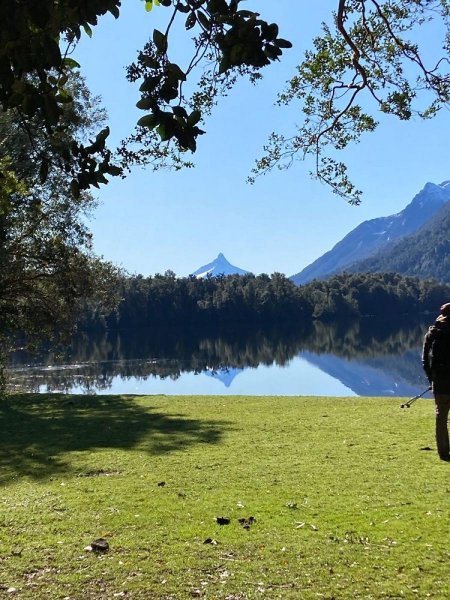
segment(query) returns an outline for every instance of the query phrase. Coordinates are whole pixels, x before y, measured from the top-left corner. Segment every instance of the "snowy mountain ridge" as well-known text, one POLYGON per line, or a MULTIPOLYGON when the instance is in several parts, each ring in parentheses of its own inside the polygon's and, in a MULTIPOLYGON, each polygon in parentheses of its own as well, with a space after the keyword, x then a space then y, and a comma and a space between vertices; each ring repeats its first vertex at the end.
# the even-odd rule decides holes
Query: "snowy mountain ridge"
POLYGON ((229 263, 223 254, 220 252, 216 259, 194 271, 191 275, 200 279, 208 276, 213 277, 217 277, 221 275, 232 275, 236 274, 240 275, 244 275, 248 273, 248 271, 244 270, 229 263))
POLYGON ((415 232, 437 213, 450 198, 450 181, 445 181, 439 185, 428 182, 424 187, 403 210, 398 213, 385 217, 381 217, 365 221, 359 225, 349 233, 329 251, 317 259, 298 273, 289 278, 299 286, 315 279, 322 279, 344 270, 355 262, 365 259, 383 249, 395 240, 396 241, 415 232))

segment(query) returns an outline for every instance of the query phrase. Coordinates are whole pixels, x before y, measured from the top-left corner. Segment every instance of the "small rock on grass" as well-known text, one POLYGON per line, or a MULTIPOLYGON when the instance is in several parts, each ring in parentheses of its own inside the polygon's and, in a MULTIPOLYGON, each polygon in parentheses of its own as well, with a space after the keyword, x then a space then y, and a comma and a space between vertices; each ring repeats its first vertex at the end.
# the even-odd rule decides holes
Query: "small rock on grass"
POLYGON ((256 522, 256 518, 252 516, 251 516, 247 518, 239 518, 238 521, 243 528, 249 530, 251 525, 252 525, 256 522))
POLYGON ((108 552, 109 548, 109 543, 103 538, 98 538, 85 548, 86 551, 91 551, 97 553, 104 553, 108 552))

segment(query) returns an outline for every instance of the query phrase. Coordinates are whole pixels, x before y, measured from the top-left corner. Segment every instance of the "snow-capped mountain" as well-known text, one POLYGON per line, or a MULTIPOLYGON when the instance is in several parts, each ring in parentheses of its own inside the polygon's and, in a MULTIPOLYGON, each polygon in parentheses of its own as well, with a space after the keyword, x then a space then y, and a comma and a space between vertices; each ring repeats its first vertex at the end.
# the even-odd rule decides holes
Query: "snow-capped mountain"
POLYGON ((198 278, 203 278, 209 275, 209 276, 216 277, 220 275, 234 275, 232 274, 244 275, 249 272, 237 267, 230 264, 222 253, 220 253, 215 260, 201 267, 191 274, 198 278))
POLYGON ((423 279, 435 279, 444 283, 450 284, 450 202, 446 202, 440 210, 415 232, 400 239, 392 244, 388 245, 372 255, 347 267, 349 272, 394 272, 423 279))
POLYGON ((446 181, 439 185, 429 183, 416 195, 408 206, 400 212, 390 216, 377 218, 363 222, 348 234, 329 251, 298 273, 289 278, 297 284, 304 284, 314 279, 321 279, 342 271, 354 263, 372 255, 393 242, 413 233, 428 221, 450 198, 450 181, 446 181))

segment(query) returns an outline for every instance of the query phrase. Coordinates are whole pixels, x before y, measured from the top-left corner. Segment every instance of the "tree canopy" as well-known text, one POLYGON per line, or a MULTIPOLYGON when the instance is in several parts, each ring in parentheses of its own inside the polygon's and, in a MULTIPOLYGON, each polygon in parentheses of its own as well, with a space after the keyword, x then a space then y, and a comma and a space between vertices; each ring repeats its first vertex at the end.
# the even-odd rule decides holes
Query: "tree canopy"
MULTIPOLYGON (((128 79, 140 82, 141 98, 137 106, 146 113, 138 122, 138 128, 122 145, 119 154, 122 168, 135 161, 144 161, 163 158, 166 151, 157 148, 150 132, 156 130, 158 143, 173 140, 176 152, 195 151, 197 138, 204 132, 199 126, 203 113, 208 111, 221 89, 231 86, 238 74, 247 73, 255 77, 258 70, 280 57, 284 48, 290 47, 291 43, 279 37, 278 26, 260 19, 258 13, 240 9, 241 0, 155 0, 144 2, 147 11, 158 5, 170 9, 166 31, 154 30, 151 38, 128 70, 128 79), (180 66, 170 58, 170 42, 175 22, 181 18, 192 42, 192 52, 185 65, 180 66), (183 85, 194 70, 202 66, 199 91, 189 98, 185 96, 183 85), (137 143, 141 146, 141 150, 129 149, 137 143)), ((63 107, 73 100, 67 85, 70 71, 79 66, 69 55, 84 31, 89 36, 101 16, 108 12, 119 18, 121 0, 98 0, 91 2, 68 0, 38 0, 34 3, 5 0, 0 7, 0 100, 2 111, 14 109, 24 129, 28 128, 29 119, 40 119, 43 128, 51 138, 62 125, 63 107)), ((119 175, 122 169, 113 162, 105 144, 110 130, 106 126, 88 146, 73 138, 62 147, 57 161, 44 154, 36 153, 44 180, 49 169, 58 164, 71 174, 71 192, 76 198, 82 190, 107 182, 107 175, 119 175)))
POLYGON ((3 345, 2 335, 7 334, 11 340, 20 338, 22 344, 53 337, 57 338, 70 332, 86 302, 96 300, 111 308, 115 293, 109 286, 118 270, 96 258, 92 251, 91 236, 83 218, 96 204, 90 192, 84 191, 72 199, 65 188, 66 179, 64 171, 52 169, 43 178, 41 166, 34 161, 33 150, 45 154, 50 161, 59 154, 59 147, 65 144, 67 139, 83 139, 105 116, 96 99, 91 97, 81 78, 72 76, 66 84, 74 100, 65 106, 62 117, 64 129, 49 135, 43 131, 38 118, 29 119, 27 129, 23 130, 12 109, 0 113, 0 141, 2 177, 0 188, 0 355, 3 345))
POLYGON ((315 164, 312 174, 331 186, 334 192, 355 204, 360 202, 361 193, 349 179, 345 162, 336 158, 337 152, 360 140, 362 134, 376 130, 382 113, 406 120, 416 117, 429 120, 450 103, 450 2, 446 0, 337 0, 332 25, 322 24, 322 34, 313 40, 313 48, 307 51, 296 72, 278 99, 280 106, 299 101, 302 120, 293 135, 272 134, 263 156, 257 163, 253 174, 257 175, 275 167, 286 168, 296 158, 312 156, 315 164))
MULTIPOLYGON (((377 127, 379 113, 387 113, 406 121, 414 116, 430 118, 449 102, 450 87, 449 58, 449 0, 337 0, 332 24, 324 24, 322 34, 316 38, 279 99, 281 105, 299 101, 302 120, 292 135, 273 133, 250 179, 277 166, 285 168, 296 158, 313 157, 313 174, 330 185, 335 192, 354 203, 359 203, 361 193, 348 178, 345 162, 337 159, 337 152, 377 127), (421 37, 420 32, 433 25, 434 52, 428 48, 430 36, 421 37)), ((145 113, 138 122, 137 129, 122 143, 114 160, 105 145, 110 129, 105 126, 87 145, 73 139, 61 148, 58 158, 36 153, 43 177, 59 163, 69 173, 72 194, 107 182, 107 177, 117 175, 134 163, 174 161, 179 166, 189 163, 185 153, 195 151, 198 137, 204 132, 202 121, 222 92, 229 89, 240 75, 259 78, 261 68, 280 58, 291 43, 280 36, 277 24, 267 22, 255 11, 242 9, 242 0, 149 0, 144 3, 146 10, 167 10, 167 27, 162 31, 156 30, 127 72, 128 80, 139 83, 141 95, 138 106, 145 113), (181 22, 193 49, 181 65, 171 58, 172 39, 181 34, 177 22, 181 22), (197 78, 198 88, 186 97, 186 82, 197 78)), ((70 71, 79 66, 69 55, 82 34, 90 36, 99 19, 108 12, 120 19, 120 0, 96 0, 92 2, 77 0, 36 0, 32 2, 3 0, 0 7, 0 104, 3 111, 13 109, 25 129, 30 119, 38 118, 50 137, 62 124, 63 106, 73 100, 66 85, 70 71)))

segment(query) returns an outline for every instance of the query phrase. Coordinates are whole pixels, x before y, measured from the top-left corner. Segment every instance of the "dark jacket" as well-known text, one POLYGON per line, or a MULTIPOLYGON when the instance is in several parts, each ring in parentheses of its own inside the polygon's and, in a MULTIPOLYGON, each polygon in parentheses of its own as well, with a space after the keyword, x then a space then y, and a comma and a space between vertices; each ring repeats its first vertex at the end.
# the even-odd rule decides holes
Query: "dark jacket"
POLYGON ((444 316, 440 315, 429 329, 424 338, 422 357, 422 364, 425 372, 429 380, 432 384, 434 393, 443 394, 450 394, 450 366, 445 364, 439 365, 434 360, 432 365, 430 354, 433 342, 437 337, 442 337, 450 346, 450 316, 444 316))

